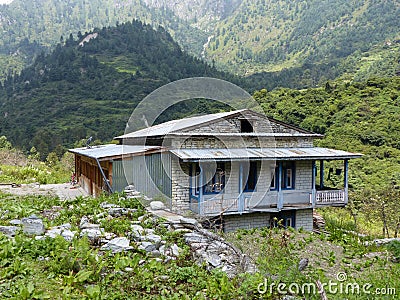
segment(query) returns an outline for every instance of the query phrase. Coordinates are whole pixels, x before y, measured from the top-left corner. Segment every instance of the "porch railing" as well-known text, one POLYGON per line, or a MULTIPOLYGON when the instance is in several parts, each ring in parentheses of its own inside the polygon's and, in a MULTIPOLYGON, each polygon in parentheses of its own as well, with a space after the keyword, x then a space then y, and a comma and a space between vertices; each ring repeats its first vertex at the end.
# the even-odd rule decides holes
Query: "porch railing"
POLYGON ((223 199, 219 198, 221 199, 212 199, 206 200, 200 204, 200 214, 218 214, 222 212, 233 212, 231 211, 237 212, 238 210, 238 199, 232 198, 223 199))
POLYGON ((319 205, 341 204, 345 204, 345 191, 343 190, 323 190, 321 191, 317 191, 316 194, 316 204, 319 205))

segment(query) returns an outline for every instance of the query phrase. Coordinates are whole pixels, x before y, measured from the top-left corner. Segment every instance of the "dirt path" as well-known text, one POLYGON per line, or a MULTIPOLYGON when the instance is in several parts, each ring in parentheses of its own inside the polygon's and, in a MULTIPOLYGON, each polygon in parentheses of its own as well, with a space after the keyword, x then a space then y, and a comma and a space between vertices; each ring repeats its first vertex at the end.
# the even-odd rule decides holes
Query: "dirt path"
POLYGON ((48 195, 57 196, 61 199, 72 199, 78 196, 87 196, 83 189, 79 187, 74 187, 68 183, 61 184, 47 184, 43 185, 35 184, 22 184, 21 187, 11 187, 11 185, 0 185, 0 192, 13 194, 16 195, 48 195))

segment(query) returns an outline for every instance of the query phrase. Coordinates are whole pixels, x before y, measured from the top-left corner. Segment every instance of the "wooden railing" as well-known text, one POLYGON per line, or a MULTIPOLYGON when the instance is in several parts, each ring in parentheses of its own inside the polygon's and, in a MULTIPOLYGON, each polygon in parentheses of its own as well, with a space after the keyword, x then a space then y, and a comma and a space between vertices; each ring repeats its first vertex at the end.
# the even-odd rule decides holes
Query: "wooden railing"
MULTIPOLYGON (((193 212, 202 215, 217 215, 221 213, 234 212, 239 212, 240 208, 239 199, 231 197, 227 198, 221 197, 217 197, 205 200, 199 204, 198 200, 194 198, 191 199, 190 208, 193 212)), ((345 204, 346 195, 344 190, 323 190, 319 191, 316 191, 316 206, 342 205, 345 204)), ((293 191, 289 193, 283 194, 283 206, 298 205, 310 206, 312 202, 312 196, 311 192, 299 191, 293 191)), ((262 204, 256 207, 252 207, 253 210, 269 208, 273 209, 273 202, 270 202, 262 204)), ((243 206, 241 209, 244 211, 248 210, 249 204, 249 197, 243 197, 243 206)))
POLYGON ((343 190, 324 190, 320 191, 316 191, 316 205, 321 205, 340 204, 344 204, 345 202, 345 191, 343 190))

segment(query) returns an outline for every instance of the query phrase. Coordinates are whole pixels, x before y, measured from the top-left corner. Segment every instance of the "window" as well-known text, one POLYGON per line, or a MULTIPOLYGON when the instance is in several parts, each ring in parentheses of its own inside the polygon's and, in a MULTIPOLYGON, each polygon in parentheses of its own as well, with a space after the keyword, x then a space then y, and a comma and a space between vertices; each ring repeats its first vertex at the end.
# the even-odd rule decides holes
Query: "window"
POLYGON ((190 175, 189 173, 190 179, 190 187, 191 195, 197 196, 199 195, 200 187, 200 168, 198 163, 194 163, 190 165, 190 175))
POLYGON ((281 188, 284 189, 294 189, 294 162, 282 162, 282 173, 281 188))
POLYGON ((253 127, 251 123, 246 119, 241 119, 240 122, 240 129, 241 133, 252 133, 253 131, 253 127))
POLYGON ((244 172, 244 174, 248 174, 248 175, 244 189, 245 192, 252 192, 255 190, 257 181, 258 174, 257 173, 257 162, 255 161, 251 161, 249 165, 249 169, 248 172, 244 172))
POLYGON ((273 227, 282 227, 287 228, 291 227, 295 228, 296 224, 295 223, 295 215, 296 215, 295 211, 282 211, 278 213, 271 213, 270 218, 270 226, 273 227))
POLYGON ((274 174, 270 174, 272 175, 270 187, 271 190, 276 190, 277 184, 277 171, 275 167, 275 172, 274 174))
POLYGON ((278 186, 278 184, 280 184, 282 189, 294 189, 295 187, 295 166, 294 162, 281 162, 282 166, 282 171, 281 178, 279 178, 279 164, 275 169, 275 174, 271 180, 271 183, 270 190, 276 190, 278 186))
POLYGON ((206 164, 204 168, 203 168, 205 175, 204 173, 206 180, 210 179, 206 184, 204 187, 204 194, 218 193, 222 191, 224 191, 223 190, 225 186, 225 164, 223 163, 217 163, 216 169, 215 171, 212 165, 208 166, 206 164))

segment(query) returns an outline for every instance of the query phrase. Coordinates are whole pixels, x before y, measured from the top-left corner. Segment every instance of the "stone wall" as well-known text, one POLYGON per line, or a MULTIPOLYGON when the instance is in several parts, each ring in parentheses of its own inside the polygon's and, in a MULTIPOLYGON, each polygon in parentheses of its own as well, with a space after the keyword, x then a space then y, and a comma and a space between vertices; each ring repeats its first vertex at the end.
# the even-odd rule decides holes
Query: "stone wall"
POLYGON ((173 139, 170 146, 173 148, 186 148, 190 149, 203 148, 244 148, 248 147, 253 148, 286 148, 309 147, 313 147, 313 139, 305 137, 282 137, 278 138, 266 137, 239 136, 235 137, 211 137, 213 136, 201 137, 192 136, 184 138, 184 137, 173 139))
MULTIPOLYGON (((249 229, 256 228, 269 227, 270 225, 271 214, 267 212, 251 213, 239 215, 224 215, 224 232, 230 232, 239 229, 249 229)), ((313 209, 304 209, 302 210, 296 210, 295 223, 295 228, 298 229, 302 228, 307 231, 313 231, 313 209)))
POLYGON ((270 120, 266 117, 250 111, 246 111, 236 116, 220 120, 216 122, 212 122, 203 126, 199 128, 185 130, 186 132, 201 133, 241 133, 241 120, 245 119, 249 121, 253 128, 254 132, 263 133, 293 133, 291 134, 299 133, 303 133, 303 131, 297 130, 293 127, 282 124, 278 121, 270 120))
POLYGON ((296 225, 295 228, 298 229, 302 228, 307 231, 312 231, 313 229, 313 210, 311 209, 305 209, 303 210, 298 210, 296 211, 295 224, 296 225))
POLYGON ((180 164, 178 159, 173 158, 171 162, 172 186, 172 210, 180 213, 184 213, 185 211, 189 210, 189 176, 188 178, 189 170, 189 164, 185 163, 186 164, 180 164))
POLYGON ((312 185, 312 162, 310 161, 296 161, 295 180, 295 189, 300 190, 309 190, 311 193, 312 185))
POLYGON ((257 228, 268 227, 270 224, 270 213, 248 213, 250 214, 234 215, 228 215, 224 216, 224 232, 230 232, 239 229, 246 229, 257 228))

